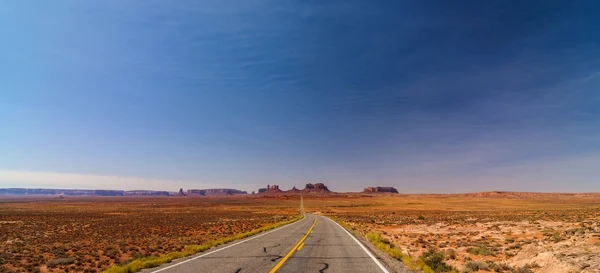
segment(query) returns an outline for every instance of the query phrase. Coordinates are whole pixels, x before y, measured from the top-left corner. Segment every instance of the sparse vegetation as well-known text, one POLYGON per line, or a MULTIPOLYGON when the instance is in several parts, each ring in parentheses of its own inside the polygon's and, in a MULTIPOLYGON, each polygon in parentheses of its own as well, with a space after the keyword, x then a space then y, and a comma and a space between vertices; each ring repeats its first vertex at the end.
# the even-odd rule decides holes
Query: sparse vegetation
POLYGON ((116 265, 103 272, 107 273, 126 273, 137 272, 145 268, 151 268, 166 263, 170 262, 173 260, 189 256, 232 241, 246 238, 264 231, 278 227, 296 221, 302 217, 298 217, 291 220, 270 225, 257 229, 232 236, 223 238, 200 245, 190 245, 185 247, 183 251, 172 252, 156 257, 154 256, 146 257, 134 260, 124 265, 116 265))
POLYGON ((549 199, 507 198, 474 198, 437 195, 433 196, 407 196, 387 199, 379 198, 379 206, 369 209, 360 209, 359 205, 362 200, 352 199, 353 208, 339 206, 341 201, 336 201, 339 207, 333 208, 326 207, 327 215, 335 216, 341 221, 354 228, 355 232, 365 234, 370 233, 381 234, 397 248, 402 248, 402 261, 410 270, 432 272, 436 270, 424 261, 439 261, 439 255, 430 255, 433 259, 424 259, 424 254, 436 247, 443 255, 442 262, 456 269, 475 272, 487 267, 486 271, 511 273, 518 272, 537 272, 537 267, 519 266, 538 253, 549 252, 556 253, 544 266, 546 271, 556 263, 560 263, 566 268, 570 266, 574 272, 597 272, 600 268, 600 263, 582 264, 581 260, 600 260, 600 241, 594 234, 600 233, 600 211, 593 206, 598 202, 598 198, 549 199), (419 197, 419 206, 405 206, 413 200, 419 197), (564 246, 553 248, 552 246, 561 242, 564 246), (524 251, 531 254, 523 256, 518 254, 524 251), (566 249, 564 243, 568 239, 569 243, 566 249), (567 250, 568 255, 559 255, 567 250))
POLYGON ((512 273, 533 273, 535 272, 531 269, 534 267, 530 266, 522 266, 524 267, 519 267, 513 270, 512 269, 512 273))
MULTIPOLYGON (((364 237, 377 247, 412 270, 427 272, 435 272, 478 267, 484 263, 488 266, 487 272, 522 273, 545 270, 557 262, 565 266, 577 264, 576 272, 599 272, 600 239, 596 236, 600 231, 600 212, 597 205, 598 199, 585 199, 535 200, 521 199, 409 196, 365 198, 347 196, 334 196, 325 198, 305 198, 306 211, 335 217, 344 227, 359 237, 364 237), (541 252, 552 252, 551 260, 538 266, 523 266, 524 262, 541 252), (406 206, 407 202, 419 205, 406 206)), ((112 267, 115 272, 133 271, 202 251, 248 232, 296 218, 298 201, 284 197, 258 198, 106 198, 98 199, 81 197, 63 200, 23 201, 0 201, 0 272, 72 272, 99 272, 112 267)))
POLYGON ((454 270, 454 268, 445 263, 444 260, 445 258, 443 253, 435 249, 431 248, 426 252, 425 252, 420 256, 420 260, 424 263, 435 272, 449 272, 454 270))
POLYGON ((488 256, 495 256, 495 255, 494 251, 487 246, 485 245, 480 244, 479 246, 473 247, 467 249, 467 252, 473 255, 488 256))
POLYGON ((55 267, 59 265, 66 265, 71 264, 76 260, 73 258, 57 258, 59 259, 54 259, 47 262, 46 265, 49 267, 55 267))
POLYGON ((392 257, 398 260, 402 260, 403 256, 401 251, 400 249, 396 249, 394 245, 389 240, 382 237, 379 234, 375 233, 367 233, 365 237, 367 238, 367 240, 377 247, 379 249, 388 254, 392 257))
POLYGON ((37 272, 41 268, 48 272, 100 272, 112 266, 127 267, 130 272, 146 267, 154 266, 166 261, 202 251, 209 247, 224 243, 230 240, 249 236, 255 232, 264 230, 278 223, 293 220, 298 214, 297 200, 283 205, 281 200, 255 198, 251 200, 247 198, 157 198, 153 197, 135 198, 124 197, 118 198, 72 197, 64 200, 44 199, 36 199, 30 203, 31 197, 8 202, 0 199, 0 272, 37 272))
POLYGON ((488 264, 486 262, 478 261, 470 261, 464 264, 463 272, 475 272, 479 270, 488 270, 489 268, 488 264))

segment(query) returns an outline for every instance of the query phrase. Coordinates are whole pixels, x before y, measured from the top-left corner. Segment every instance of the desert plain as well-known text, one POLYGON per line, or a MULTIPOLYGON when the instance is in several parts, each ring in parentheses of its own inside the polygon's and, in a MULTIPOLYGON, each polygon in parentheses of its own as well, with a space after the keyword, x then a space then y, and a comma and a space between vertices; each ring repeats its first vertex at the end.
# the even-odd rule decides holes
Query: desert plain
MULTIPOLYGON (((390 253, 391 259, 406 267, 406 271, 445 272, 600 272, 600 194, 579 194, 487 192, 468 194, 308 194, 303 196, 305 211, 330 217, 341 223, 355 235, 375 249, 390 253)), ((299 218, 300 195, 265 194, 224 197, 58 197, 38 196, 0 197, 0 272, 101 272, 115 265, 121 265, 143 257, 164 255, 183 250, 190 245, 199 245, 299 218)))

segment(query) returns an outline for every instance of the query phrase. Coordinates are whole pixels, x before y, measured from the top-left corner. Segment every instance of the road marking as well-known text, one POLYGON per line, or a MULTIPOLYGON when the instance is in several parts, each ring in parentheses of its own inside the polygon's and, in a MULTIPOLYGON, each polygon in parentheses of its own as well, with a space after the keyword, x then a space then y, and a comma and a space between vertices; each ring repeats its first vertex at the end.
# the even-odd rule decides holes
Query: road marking
POLYGON ((252 237, 244 240, 216 250, 197 256, 189 259, 157 270, 151 272, 155 273, 163 271, 177 266, 187 262, 201 258, 206 256, 223 250, 249 241, 263 236, 284 228, 292 226, 294 224, 299 223, 307 219, 305 216, 304 218, 300 220, 293 223, 288 224, 275 229, 252 237))
POLYGON ((315 226, 317 221, 316 216, 313 224, 309 229, 307 232, 298 242, 273 268, 268 272, 270 273, 275 273, 299 247, 309 235, 311 233, 315 226))
POLYGON ((302 242, 302 243, 297 250, 299 251, 303 248, 304 244, 304 242, 302 242))
POLYGON ((376 258, 365 246, 348 231, 339 224, 331 219, 327 217, 324 218, 326 218, 334 223, 348 234, 370 257, 378 266, 384 273, 389 273, 389 272, 376 258))

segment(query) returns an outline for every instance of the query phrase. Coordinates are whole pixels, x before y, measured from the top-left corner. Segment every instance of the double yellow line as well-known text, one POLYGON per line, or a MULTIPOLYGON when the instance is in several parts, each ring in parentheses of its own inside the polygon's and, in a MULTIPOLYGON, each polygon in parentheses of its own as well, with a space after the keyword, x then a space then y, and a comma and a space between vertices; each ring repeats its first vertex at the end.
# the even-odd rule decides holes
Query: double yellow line
POLYGON ((298 250, 302 248, 305 240, 313 230, 317 222, 316 217, 312 225, 307 232, 298 242, 273 268, 268 272, 271 273, 275 273, 291 256, 294 252, 294 251, 298 250))

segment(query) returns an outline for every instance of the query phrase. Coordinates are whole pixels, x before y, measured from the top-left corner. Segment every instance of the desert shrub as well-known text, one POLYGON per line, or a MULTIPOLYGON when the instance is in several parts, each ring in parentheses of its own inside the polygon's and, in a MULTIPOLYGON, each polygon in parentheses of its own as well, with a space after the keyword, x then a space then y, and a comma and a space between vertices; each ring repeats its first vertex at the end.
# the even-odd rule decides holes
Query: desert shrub
POLYGON ((495 272, 509 272, 511 269, 511 267, 506 264, 502 263, 498 264, 492 263, 490 263, 490 270, 494 271, 495 272))
POLYGON ((533 273, 535 272, 531 269, 536 266, 532 265, 524 265, 526 266, 518 267, 512 270, 512 273, 533 273))
POLYGON ((443 253, 432 248, 431 248, 426 252, 425 252, 421 255, 419 259, 425 264, 429 267, 436 272, 449 272, 453 270, 453 267, 449 265, 444 262, 444 258, 445 258, 443 253))
POLYGON ((103 272, 108 273, 131 273, 140 271, 143 269, 156 267, 162 264, 170 262, 176 259, 181 258, 205 251, 213 247, 237 240, 249 237, 256 234, 296 221, 303 217, 297 217, 290 220, 263 227, 247 232, 236 234, 236 235, 205 243, 201 245, 189 245, 185 247, 183 251, 172 252, 159 256, 150 256, 136 259, 124 265, 116 265, 109 268, 103 272))
MULTIPOLYGON (((370 242, 377 248, 382 251, 386 253, 393 258, 402 261, 410 270, 417 271, 421 271, 425 273, 434 273, 433 269, 421 259, 414 260, 409 256, 403 255, 400 249, 395 248, 393 244, 388 240, 380 236, 379 234, 370 232, 365 235, 366 239, 370 242)), ((437 272, 448 272, 446 271, 434 271, 437 272)))
POLYGON ((394 244, 392 243, 387 239, 380 236, 379 234, 375 233, 367 233, 365 237, 367 238, 367 240, 380 250, 386 253, 392 257, 398 260, 401 260, 403 256, 401 252, 401 250, 397 249, 396 248, 394 244))
POLYGON ((73 258, 57 258, 59 259, 54 259, 47 262, 46 265, 49 267, 55 267, 59 265, 67 265, 72 263, 76 260, 73 258))
POLYGON ((453 249, 447 249, 446 252, 445 256, 449 259, 453 260, 456 259, 456 251, 453 249))
POLYGON ((507 244, 515 242, 515 239, 514 238, 506 238, 505 241, 506 245, 507 244))
POLYGON ((468 247, 467 252, 474 255, 489 256, 495 256, 495 252, 487 246, 485 245, 479 245, 476 247, 469 248, 468 247))
POLYGON ((550 239, 551 241, 555 242, 559 242, 564 240, 564 237, 559 234, 555 234, 551 236, 550 239))
POLYGON ((470 261, 464 264, 463 272, 475 272, 479 270, 488 270, 489 268, 488 264, 484 262, 480 261, 470 261))

